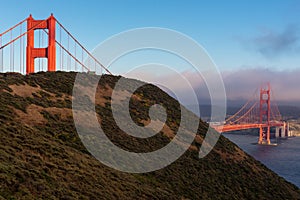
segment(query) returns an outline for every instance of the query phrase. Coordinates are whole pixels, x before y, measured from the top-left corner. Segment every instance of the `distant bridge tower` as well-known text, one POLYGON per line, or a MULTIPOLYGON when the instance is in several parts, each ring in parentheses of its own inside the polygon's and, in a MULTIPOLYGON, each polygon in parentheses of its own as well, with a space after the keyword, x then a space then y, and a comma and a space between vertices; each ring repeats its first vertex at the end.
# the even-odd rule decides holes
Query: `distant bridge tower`
POLYGON ((56 20, 53 15, 52 13, 51 16, 46 20, 34 20, 31 14, 27 20, 27 30, 28 32, 27 37, 26 58, 26 72, 27 74, 32 73, 34 73, 35 69, 34 68, 34 59, 37 58, 47 58, 48 60, 48 71, 55 71, 56 69, 56 43, 55 38, 56 20), (34 48, 34 30, 36 30, 37 29, 48 29, 48 47, 44 48, 34 48))
POLYGON ((261 144, 265 143, 270 144, 270 119, 271 109, 270 105, 271 101, 270 90, 271 92, 270 83, 266 83, 268 84, 262 86, 260 90, 260 112, 259 110, 260 116, 260 124, 264 124, 263 123, 267 124, 267 127, 263 128, 264 127, 260 127, 259 142, 257 143, 261 144))

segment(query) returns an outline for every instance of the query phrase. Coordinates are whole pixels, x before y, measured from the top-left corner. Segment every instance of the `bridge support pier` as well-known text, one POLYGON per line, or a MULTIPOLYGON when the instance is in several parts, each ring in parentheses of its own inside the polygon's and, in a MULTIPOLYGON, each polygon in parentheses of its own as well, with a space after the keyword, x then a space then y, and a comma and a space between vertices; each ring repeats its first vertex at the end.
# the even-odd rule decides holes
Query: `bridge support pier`
POLYGON ((260 125, 259 132, 259 139, 258 144, 271 144, 270 139, 270 126, 268 126, 265 128, 264 128, 261 126, 260 125))
POLYGON ((287 137, 291 136, 289 129, 289 123, 287 122, 283 124, 285 124, 285 136, 287 137))
POLYGON ((262 144, 263 142, 263 129, 261 126, 259 129, 259 139, 258 144, 262 144))
POLYGON ((276 138, 281 137, 282 131, 281 127, 276 127, 275 130, 275 136, 276 138))
POLYGON ((285 123, 284 121, 283 126, 276 127, 275 137, 278 138, 279 136, 279 138, 283 137, 287 137, 291 136, 291 134, 289 129, 289 125, 286 121, 285 123))
POLYGON ((270 144, 270 126, 267 127, 267 131, 266 140, 267 144, 270 144))

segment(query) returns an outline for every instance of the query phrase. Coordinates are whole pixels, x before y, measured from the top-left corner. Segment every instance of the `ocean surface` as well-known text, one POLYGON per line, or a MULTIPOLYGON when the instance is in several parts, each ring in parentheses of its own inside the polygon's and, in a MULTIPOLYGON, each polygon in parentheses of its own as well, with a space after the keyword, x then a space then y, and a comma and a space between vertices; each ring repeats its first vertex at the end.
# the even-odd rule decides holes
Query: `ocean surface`
POLYGON ((247 135, 229 134, 222 134, 236 144, 245 151, 256 159, 261 162, 280 176, 284 178, 288 181, 294 184, 300 188, 300 137, 293 137, 286 139, 280 139, 274 140, 276 139, 270 140, 274 143, 279 143, 275 146, 257 145, 258 136, 247 135))

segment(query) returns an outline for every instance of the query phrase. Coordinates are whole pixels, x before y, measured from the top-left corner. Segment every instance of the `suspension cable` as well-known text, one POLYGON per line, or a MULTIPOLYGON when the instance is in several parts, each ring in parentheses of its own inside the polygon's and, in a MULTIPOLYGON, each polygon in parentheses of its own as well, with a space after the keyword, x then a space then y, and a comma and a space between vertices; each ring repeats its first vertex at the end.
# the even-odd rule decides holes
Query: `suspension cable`
POLYGON ((82 46, 79 42, 65 27, 56 19, 56 21, 70 37, 85 51, 89 56, 107 72, 112 75, 112 73, 101 63, 86 49, 82 46))
POLYGON ((234 123, 233 124, 239 121, 247 116, 247 114, 249 114, 258 103, 257 101, 255 104, 253 104, 247 112, 239 118, 232 122, 230 123, 234 123))
POLYGON ((251 99, 248 100, 239 111, 238 109, 238 112, 237 112, 233 115, 224 121, 227 121, 225 122, 229 121, 239 115, 246 107, 246 105, 247 107, 249 103, 250 105, 250 102, 256 98, 256 94, 258 90, 258 87, 253 94, 251 99))
POLYGON ((19 36, 9 42, 4 45, 0 47, 0 49, 2 49, 11 44, 28 33, 29 32, 33 30, 37 27, 43 23, 47 20, 49 20, 47 19, 45 20, 44 20, 32 27, 28 30, 19 36))
MULTIPOLYGON (((272 104, 276 104, 273 106, 275 107, 275 111, 276 113, 274 114, 278 113, 277 114, 279 118, 279 119, 277 120, 282 121, 282 117, 280 112, 279 107, 275 99, 275 96, 272 90, 271 93, 272 99, 274 99, 272 102, 272 104)), ((274 120, 275 118, 275 117, 274 115, 274 120)), ((272 109, 271 110, 272 112, 272 109)))
POLYGON ((18 26, 22 24, 26 21, 27 21, 28 18, 25 19, 12 27, 2 33, 0 33, 0 36, 3 36, 4 35, 18 26))
MULTIPOLYGON (((60 44, 56 39, 55 41, 66 53, 70 55, 70 59, 71 58, 75 59, 73 60, 79 63, 81 65, 88 71, 90 71, 88 67, 87 67, 81 62, 73 55, 68 50, 61 45, 63 44, 60 44)), ((44 29, 43 30, 48 34, 44 29)))

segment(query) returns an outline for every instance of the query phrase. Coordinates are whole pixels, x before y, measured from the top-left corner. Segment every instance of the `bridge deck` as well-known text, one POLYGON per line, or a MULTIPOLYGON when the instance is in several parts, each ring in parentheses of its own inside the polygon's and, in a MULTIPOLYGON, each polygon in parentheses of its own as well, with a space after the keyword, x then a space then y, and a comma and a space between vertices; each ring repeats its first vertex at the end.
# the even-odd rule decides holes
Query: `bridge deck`
MULTIPOLYGON (((222 126, 212 126, 213 128, 219 132, 227 132, 239 130, 244 130, 248 129, 261 128, 268 127, 268 124, 261 124, 258 123, 254 124, 236 124, 232 125, 228 124, 228 125, 226 124, 222 126)), ((270 123, 270 127, 277 127, 285 125, 283 124, 285 123, 277 122, 273 122, 275 123, 270 123)))

